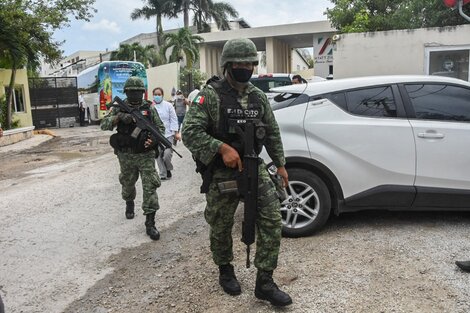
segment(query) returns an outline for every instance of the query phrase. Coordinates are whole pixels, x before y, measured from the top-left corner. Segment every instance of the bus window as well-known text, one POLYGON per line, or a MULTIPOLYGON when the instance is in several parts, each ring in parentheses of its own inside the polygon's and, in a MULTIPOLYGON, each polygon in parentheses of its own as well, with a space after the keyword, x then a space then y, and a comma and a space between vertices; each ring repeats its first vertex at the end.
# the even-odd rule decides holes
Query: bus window
MULTIPOLYGON (((145 68, 141 63, 129 61, 106 61, 84 70, 77 77, 78 91, 82 94, 90 112, 90 117, 91 121, 96 122, 100 120, 106 115, 114 97, 118 96, 123 99, 126 98, 123 89, 126 80, 131 76, 137 76, 143 79, 145 87, 147 88, 147 78, 145 68)), ((147 91, 144 96, 147 100, 147 91)))

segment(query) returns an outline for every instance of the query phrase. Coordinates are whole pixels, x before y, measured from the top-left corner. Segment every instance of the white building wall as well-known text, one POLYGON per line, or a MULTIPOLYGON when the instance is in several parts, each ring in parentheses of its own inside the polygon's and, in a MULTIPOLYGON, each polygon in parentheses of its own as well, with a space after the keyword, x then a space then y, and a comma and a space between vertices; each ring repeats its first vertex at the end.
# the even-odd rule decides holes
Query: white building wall
POLYGON ((428 74, 428 62, 427 51, 434 49, 456 49, 460 47, 464 49, 470 45, 470 24, 453 27, 432 28, 409 30, 400 30, 347 34, 341 34, 334 44, 334 78, 341 78, 372 75, 415 74, 428 74))
POLYGON ((291 69, 293 73, 301 71, 308 69, 308 64, 306 64, 303 58, 294 50, 292 50, 291 53, 291 69))
POLYGON ((46 63, 42 63, 41 68, 40 75, 43 76, 67 77, 76 76, 82 71, 87 68, 100 62, 102 57, 104 62, 104 60, 109 59, 110 52, 106 51, 90 51, 80 50, 66 57, 60 61, 57 65, 53 66, 46 63))
POLYGON ((206 69, 204 72, 210 76, 213 75, 222 75, 222 70, 220 66, 220 60, 221 56, 222 48, 219 48, 205 45, 204 43, 199 46, 199 69, 206 69))
POLYGON ((146 71, 147 75, 148 87, 148 97, 150 101, 152 98, 152 93, 153 89, 157 87, 161 87, 164 91, 164 99, 168 101, 173 100, 171 96, 172 89, 178 89, 179 83, 179 73, 180 64, 176 62, 147 69, 146 71))
POLYGON ((285 43, 277 39, 269 36, 266 40, 266 68, 268 73, 291 73, 291 48, 285 43))

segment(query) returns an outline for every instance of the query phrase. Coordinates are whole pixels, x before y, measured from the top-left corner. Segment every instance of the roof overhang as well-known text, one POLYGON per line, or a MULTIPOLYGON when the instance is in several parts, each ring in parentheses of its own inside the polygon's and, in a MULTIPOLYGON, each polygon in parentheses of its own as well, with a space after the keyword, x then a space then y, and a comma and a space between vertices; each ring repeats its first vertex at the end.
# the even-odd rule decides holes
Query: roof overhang
POLYGON ((258 51, 262 51, 266 50, 266 40, 264 39, 271 37, 287 43, 292 48, 300 48, 311 47, 313 44, 313 38, 315 35, 330 34, 334 34, 336 29, 332 28, 329 21, 316 21, 312 22, 306 22, 300 23, 250 28, 232 30, 197 34, 204 38, 204 44, 222 48, 224 44, 227 40, 238 38, 250 38, 255 44, 258 51))

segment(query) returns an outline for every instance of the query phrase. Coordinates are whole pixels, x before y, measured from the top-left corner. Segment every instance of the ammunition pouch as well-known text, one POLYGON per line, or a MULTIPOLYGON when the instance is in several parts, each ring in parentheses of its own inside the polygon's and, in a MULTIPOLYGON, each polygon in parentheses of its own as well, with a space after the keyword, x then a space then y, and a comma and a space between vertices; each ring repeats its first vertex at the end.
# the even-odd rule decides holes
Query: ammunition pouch
MULTIPOLYGON (((138 139, 135 139, 136 144, 135 147, 135 153, 141 153, 146 152, 152 149, 151 147, 145 148, 145 142, 150 138, 150 133, 146 130, 142 130, 137 138, 138 139)), ((152 139, 153 144, 151 145, 154 146, 155 141, 156 140, 152 139)))
POLYGON ((111 148, 112 146, 116 155, 118 151, 120 152, 124 150, 125 149, 133 148, 133 142, 132 137, 129 136, 118 132, 110 136, 110 141, 111 148))
MULTIPOLYGON (((141 153, 146 152, 152 149, 152 147, 145 148, 145 142, 149 137, 149 132, 143 129, 136 139, 129 135, 118 132, 110 136, 110 140, 109 142, 115 153, 120 152, 137 153, 141 153)), ((155 143, 155 140, 152 139, 152 142, 155 143)))
POLYGON ((200 174, 202 179, 202 184, 200 188, 200 193, 206 193, 209 191, 209 187, 212 181, 214 168, 216 165, 220 165, 221 161, 223 163, 222 159, 221 159, 220 155, 218 155, 207 165, 206 165, 198 159, 193 156, 193 158, 196 163, 196 172, 200 174))
MULTIPOLYGON (((225 181, 217 183, 218 191, 219 189, 220 194, 235 194, 239 195, 241 202, 244 202, 244 198, 247 194, 248 190, 246 182, 244 182, 243 177, 243 172, 241 173, 237 173, 234 180, 225 181)), ((282 191, 283 189, 286 196, 282 201, 278 190, 278 186, 275 182, 276 187, 276 191, 275 196, 269 193, 269 191, 272 187, 272 185, 268 183, 263 184, 260 186, 258 186, 258 191, 259 199, 261 198, 260 206, 268 205, 270 203, 279 199, 282 203, 287 197, 287 195, 282 187, 282 180, 280 187, 282 191), (268 198, 260 196, 269 194, 268 198)))

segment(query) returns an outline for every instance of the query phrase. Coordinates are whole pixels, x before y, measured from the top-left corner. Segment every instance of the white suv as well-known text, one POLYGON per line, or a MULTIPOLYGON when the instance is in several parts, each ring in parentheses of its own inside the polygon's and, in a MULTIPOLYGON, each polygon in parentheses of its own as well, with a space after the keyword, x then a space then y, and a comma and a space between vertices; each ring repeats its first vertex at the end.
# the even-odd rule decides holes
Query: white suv
POLYGON ((377 76, 334 80, 276 88, 272 91, 281 93, 272 100, 272 106, 281 131, 290 183, 287 189, 289 197, 282 205, 283 234, 287 236, 301 236, 313 233, 324 225, 330 214, 368 209, 413 210, 470 210, 470 83, 461 80, 436 76, 377 76))

